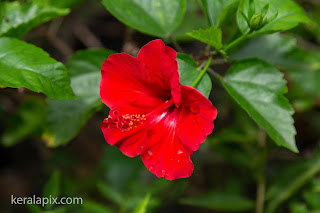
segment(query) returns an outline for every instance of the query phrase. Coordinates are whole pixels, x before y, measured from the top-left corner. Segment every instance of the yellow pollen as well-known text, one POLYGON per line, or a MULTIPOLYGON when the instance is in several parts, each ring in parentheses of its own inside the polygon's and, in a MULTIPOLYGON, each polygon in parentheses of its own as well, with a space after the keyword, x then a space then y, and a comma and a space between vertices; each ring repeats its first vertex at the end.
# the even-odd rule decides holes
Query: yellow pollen
POLYGON ((114 129, 118 128, 119 129, 123 132, 129 131, 134 128, 137 128, 138 125, 144 123, 141 121, 145 121, 146 119, 145 115, 143 114, 135 114, 129 115, 131 114, 120 115, 119 111, 115 110, 112 110, 109 115, 109 116, 106 120, 107 127, 110 129, 114 129))

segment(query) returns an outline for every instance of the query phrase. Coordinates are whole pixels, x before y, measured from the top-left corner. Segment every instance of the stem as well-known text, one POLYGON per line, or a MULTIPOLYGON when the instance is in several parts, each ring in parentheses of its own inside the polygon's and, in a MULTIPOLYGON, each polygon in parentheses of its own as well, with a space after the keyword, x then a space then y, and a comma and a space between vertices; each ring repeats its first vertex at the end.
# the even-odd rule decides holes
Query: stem
POLYGON ((257 195, 256 206, 256 213, 263 213, 264 208, 265 192, 266 188, 265 183, 265 181, 260 181, 257 186, 257 190, 256 197, 257 195))
POLYGON ((175 40, 172 35, 173 34, 169 34, 169 38, 170 40, 174 46, 178 51, 179 52, 184 53, 183 49, 181 47, 175 40))
POLYGON ((238 38, 227 45, 223 50, 226 51, 232 48, 238 44, 242 42, 246 39, 247 39, 250 34, 252 31, 253 30, 250 30, 238 38))
POLYGON ((205 49, 205 51, 209 53, 211 48, 211 45, 208 44, 205 49))
POLYGON ((204 68, 207 63, 206 61, 203 61, 198 67, 197 69, 200 70, 204 68))
POLYGON ((267 160, 266 140, 267 137, 266 132, 262 129, 260 127, 258 139, 258 144, 262 149, 264 157, 263 156, 263 161, 260 168, 258 168, 257 186, 256 197, 256 213, 263 213, 264 211, 264 204, 266 187, 265 180, 264 172, 266 160, 267 160))
POLYGON ((201 72, 199 76, 197 78, 193 83, 191 86, 194 87, 196 87, 206 73, 206 72, 210 66, 212 62, 213 58, 212 60, 211 56, 207 62, 206 66, 204 68, 201 72))

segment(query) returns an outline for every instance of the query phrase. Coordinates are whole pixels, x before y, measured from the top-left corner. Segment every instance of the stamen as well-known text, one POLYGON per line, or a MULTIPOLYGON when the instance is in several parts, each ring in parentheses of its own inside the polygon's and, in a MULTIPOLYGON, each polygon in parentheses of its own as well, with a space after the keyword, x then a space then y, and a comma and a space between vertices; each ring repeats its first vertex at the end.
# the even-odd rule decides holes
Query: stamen
POLYGON ((129 131, 134 128, 136 128, 138 124, 143 124, 143 120, 144 122, 146 119, 145 115, 136 114, 130 115, 131 114, 119 115, 119 110, 112 110, 109 114, 108 118, 106 118, 107 125, 109 129, 113 129, 117 128, 121 130, 122 132, 129 131))

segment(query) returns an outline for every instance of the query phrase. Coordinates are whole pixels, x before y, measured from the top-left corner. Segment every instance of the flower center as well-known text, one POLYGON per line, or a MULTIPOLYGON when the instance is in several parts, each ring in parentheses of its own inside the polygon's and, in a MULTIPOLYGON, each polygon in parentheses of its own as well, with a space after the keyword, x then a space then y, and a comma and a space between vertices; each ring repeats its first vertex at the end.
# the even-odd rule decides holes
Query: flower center
POLYGON ((119 111, 115 110, 111 110, 111 111, 109 114, 108 118, 106 118, 108 128, 111 129, 119 128, 122 132, 128 131, 132 129, 137 127, 138 124, 142 124, 146 119, 145 115, 135 114, 132 115, 128 114, 123 115, 119 115, 119 111))

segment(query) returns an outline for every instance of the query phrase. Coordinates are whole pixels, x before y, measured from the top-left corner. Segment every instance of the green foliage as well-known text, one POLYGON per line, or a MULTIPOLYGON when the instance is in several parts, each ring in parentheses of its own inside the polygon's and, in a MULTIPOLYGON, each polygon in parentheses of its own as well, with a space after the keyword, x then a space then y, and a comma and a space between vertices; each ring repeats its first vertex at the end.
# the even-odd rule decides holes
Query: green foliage
POLYGON ((257 59, 248 59, 236 63, 229 69, 225 77, 224 86, 228 92, 242 108, 246 110, 251 117, 263 128, 267 131, 268 135, 279 145, 288 148, 294 152, 298 151, 296 146, 294 137, 296 133, 293 123, 294 122, 292 117, 293 110, 287 99, 282 95, 287 91, 286 82, 283 78, 283 74, 269 64, 257 59))
POLYGON ((0 15, 1 19, 3 19, 0 23, 0 36, 20 37, 33 28, 38 25, 45 22, 50 20, 56 17, 67 15, 69 12, 69 10, 55 7, 52 6, 45 1, 40 1, 32 2, 21 4, 17 1, 13 2, 0 2, 0 15))
POLYGON ((119 205, 119 206, 124 204, 125 203, 125 199, 118 191, 113 188, 102 182, 99 182, 97 185, 97 187, 99 191, 106 199, 111 201, 119 205))
POLYGON ((229 194, 221 192, 213 192, 194 198, 186 198, 181 200, 181 203, 184 204, 195 206, 197 206, 210 209, 215 210, 227 212, 240 212, 252 210, 254 206, 254 202, 246 198, 239 195, 233 194, 229 194))
MULTIPOLYGON (((58 198, 60 197, 61 183, 61 173, 58 171, 54 171, 46 184, 44 188, 43 194, 43 198, 44 197, 50 198, 50 196, 54 198, 58 198)), ((53 209, 51 208, 55 205, 50 203, 45 206, 45 209, 53 209)))
POLYGON ((34 134, 39 133, 39 128, 40 130, 46 115, 46 106, 44 102, 40 99, 34 98, 29 98, 23 101, 17 110, 17 111, 13 117, 11 117, 9 125, 4 132, 1 138, 2 144, 5 146, 14 146, 25 138, 34 134))
POLYGON ((85 212, 90 213, 112 213, 112 210, 106 206, 95 202, 93 201, 85 201, 82 206, 83 206, 83 207, 85 211, 85 212))
POLYGON ((81 4, 87 0, 70 0, 66 1, 56 0, 48 0, 52 6, 62 8, 72 8, 77 6, 81 4))
MULTIPOLYGON (((315 213, 320 211, 320 155, 312 150, 318 145, 320 120, 319 108, 320 88, 320 55, 318 50, 320 26, 319 6, 312 1, 297 3, 293 0, 103 0, 100 8, 93 1, 77 0, 64 1, 56 0, 10 0, 0 2, 0 96, 1 144, 10 147, 31 136, 40 134, 50 148, 65 145, 75 137, 93 114, 99 110, 105 108, 95 121, 97 124, 105 118, 108 110, 102 103, 99 95, 100 71, 103 61, 114 52, 106 49, 82 50, 70 57, 66 66, 49 57, 48 53, 26 42, 30 41, 44 47, 52 56, 66 60, 60 52, 61 43, 66 42, 75 50, 83 47, 77 40, 91 35, 73 35, 73 30, 64 30, 72 24, 85 24, 93 35, 90 39, 99 39, 103 45, 120 50, 125 45, 135 43, 138 47, 152 38, 141 33, 162 38, 177 49, 180 43, 185 52, 193 54, 178 53, 177 59, 181 84, 195 87, 208 98, 214 83, 213 104, 218 110, 214 132, 193 156, 195 170, 191 178, 173 181, 155 178, 145 167, 139 158, 128 158, 115 146, 101 147, 102 134, 96 145, 94 138, 86 145, 74 143, 76 148, 72 145, 54 150, 49 150, 38 143, 21 144, 17 148, 3 148, 15 154, 20 146, 40 150, 41 167, 47 171, 54 171, 45 185, 42 197, 82 196, 83 205, 54 206, 26 205, 29 211, 35 213, 66 213, 70 212, 89 213, 133 212, 140 213, 164 211, 178 211, 192 206, 195 210, 227 212, 253 212, 255 207, 264 206, 263 212, 269 213, 290 211, 294 213, 315 213), (68 17, 44 26, 54 36, 44 41, 37 31, 29 31, 39 25, 60 16, 67 15, 74 6, 80 6, 71 12, 74 17, 81 16, 80 23, 68 17), (103 10, 103 5, 118 21, 140 32, 118 36, 118 32, 109 36, 110 26, 122 26, 103 10), (292 153, 284 149, 277 149, 277 145, 285 147, 294 152, 298 152, 295 140, 293 109, 285 96, 293 103, 298 134, 297 141, 301 154, 292 153), (42 92, 48 97, 45 101, 41 98, 28 98, 30 91, 16 90, 5 87, 19 88, 24 87, 36 92, 42 92), (193 38, 206 43, 208 48, 193 42, 193 38), (266 132, 276 144, 268 143, 266 132), (18 107, 14 114, 9 113, 12 106, 18 107), (276 33, 292 29, 288 34, 276 33), (28 33, 22 41, 16 39, 28 33), (212 52, 209 45, 217 50, 212 52)), ((23 171, 29 169, 29 163, 22 163, 23 171)), ((10 173, 22 172, 15 168, 10 173)), ((95 130, 101 133, 99 126, 95 130)))
POLYGON ((39 48, 19 40, 13 38, 1 37, 0 40, 0 70, 1 74, 0 79, 0 85, 3 86, 19 88, 20 87, 25 87, 36 92, 42 92, 50 98, 59 100, 64 99, 73 99, 75 96, 70 86, 70 78, 67 70, 63 64, 54 60, 55 59, 50 58, 48 54, 39 48))
POLYGON ((176 41, 188 41, 193 39, 185 33, 187 33, 200 28, 207 28, 208 26, 206 22, 204 21, 205 17, 204 18, 203 14, 199 13, 199 5, 197 4, 197 0, 187 0, 186 3, 186 11, 183 19, 181 24, 180 25, 172 34, 172 35, 176 41))
POLYGON ((156 0, 152 1, 146 0, 119 0, 115 1, 111 0, 103 0, 103 4, 109 12, 122 22, 131 27, 145 33, 156 36, 161 37, 166 37, 168 33, 172 33, 181 23, 185 13, 186 7, 186 0, 178 0, 174 1, 166 0, 156 0))
POLYGON ((213 0, 215 1, 209 0, 200 0, 200 2, 209 22, 211 26, 220 27, 224 24, 224 23, 232 14, 236 12, 239 2, 239 0, 213 0))
POLYGON ((45 139, 50 147, 55 147, 66 144, 68 142, 76 135, 92 115, 103 106, 99 94, 99 85, 101 77, 100 71, 102 62, 107 59, 108 55, 112 54, 112 51, 103 49, 90 49, 92 50, 80 51, 75 55, 71 57, 67 66, 70 72, 71 80, 71 85, 78 98, 77 100, 66 100, 62 101, 48 100, 48 109, 46 129, 43 135, 43 139, 45 139), (68 126, 68 128, 64 127, 68 126))
MULTIPOLYGON (((132 159, 125 156, 115 147, 108 146, 98 166, 98 170, 102 173, 102 175, 108 182, 112 186, 116 189, 114 190, 122 191, 130 185, 131 181, 137 178, 140 169, 142 165, 141 161, 137 158, 132 159), (126 171, 125 173, 122 171, 126 171)), ((114 198, 120 202, 119 196, 114 196, 114 198)))
POLYGON ((266 213, 271 213, 275 211, 281 203, 287 200, 311 179, 315 175, 320 171, 320 156, 318 152, 313 158, 309 159, 305 159, 299 162, 295 162, 290 166, 280 173, 283 175, 277 176, 276 180, 269 188, 267 192, 267 196, 268 204, 266 208, 266 213))
POLYGON ((27 206, 28 210, 32 213, 42 213, 42 211, 41 207, 35 204, 28 204, 27 206))
MULTIPOLYGON (((177 57, 179 71, 180 77, 180 81, 182 85, 192 85, 199 75, 201 71, 197 69, 197 65, 195 61, 189 55, 185 54, 179 53, 177 57)), ((196 87, 204 96, 208 97, 210 93, 212 87, 212 83, 210 77, 206 74, 201 80, 197 86, 196 87)))
POLYGON ((320 96, 320 86, 318 82, 320 81, 320 54, 315 51, 308 51, 303 49, 296 44, 296 39, 285 35, 278 34, 266 35, 256 38, 251 39, 246 42, 237 50, 231 54, 230 59, 237 60, 250 57, 257 57, 269 62, 281 69, 285 69, 297 88, 291 95, 305 97, 307 95, 312 98, 320 96))
POLYGON ((147 208, 150 198, 150 194, 147 194, 143 200, 141 200, 141 201, 134 211, 133 213, 147 213, 147 208))
MULTIPOLYGON (((250 26, 249 26, 251 18, 256 14, 260 13, 260 18, 261 24, 256 28, 251 28, 253 31, 250 36, 255 36, 272 33, 280 31, 285 31, 290 29, 296 26, 300 23, 306 23, 310 21, 309 17, 307 16, 305 12, 298 4, 291 0, 261 0, 257 1, 247 0, 241 0, 237 13, 237 22, 240 29, 243 34, 248 32, 250 30, 250 26), (267 11, 265 17, 261 15, 266 12, 267 11), (262 23, 262 19, 265 19, 265 23, 262 23), (267 10, 266 9, 266 5, 269 5, 267 10), (251 2, 251 4, 248 3, 251 2)), ((257 19, 253 22, 257 23, 257 19)), ((257 15, 254 16, 257 18, 257 15)))
POLYGON ((217 28, 213 26, 209 27, 211 28, 205 30, 201 29, 200 29, 187 34, 192 37, 210 45, 213 47, 218 50, 222 49, 223 45, 222 44, 222 32, 220 28, 217 28))

